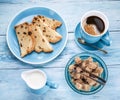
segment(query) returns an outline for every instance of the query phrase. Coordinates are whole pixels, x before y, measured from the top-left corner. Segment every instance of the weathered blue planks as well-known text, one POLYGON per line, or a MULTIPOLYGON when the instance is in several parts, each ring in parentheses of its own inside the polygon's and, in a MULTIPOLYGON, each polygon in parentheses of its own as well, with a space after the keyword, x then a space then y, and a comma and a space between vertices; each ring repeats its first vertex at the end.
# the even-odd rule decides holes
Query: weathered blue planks
POLYGON ((22 70, 0 70, 0 91, 1 97, 0 95, 0 100, 78 100, 79 97, 80 99, 81 100, 103 100, 101 99, 108 100, 118 100, 119 96, 120 97, 119 93, 120 91, 119 80, 120 82, 119 78, 116 78, 116 76, 119 76, 120 68, 109 68, 109 79, 107 83, 103 89, 98 93, 90 96, 81 95, 74 92, 73 91, 67 84, 64 77, 64 68, 42 68, 45 72, 49 78, 49 80, 51 80, 59 84, 59 88, 55 90, 50 89, 47 93, 41 96, 37 96, 33 95, 27 91, 27 88, 20 76, 21 72, 26 70, 20 69, 22 70))
POLYGON ((104 0, 66 0, 62 1, 58 0, 8 0, 0 0, 0 100, 80 100, 119 100, 120 96, 119 94, 120 90, 120 86, 119 83, 120 79, 118 78, 120 71, 120 45, 119 47, 120 41, 120 14, 119 16, 120 10, 120 1, 104 0), (25 8, 32 6, 42 6, 49 7, 56 10, 63 18, 65 21, 68 28, 69 34, 68 42, 66 47, 62 53, 54 60, 53 61, 43 65, 32 65, 26 64, 18 60, 12 55, 7 46, 6 41, 6 32, 8 24, 15 14, 21 10, 25 8), (64 77, 64 69, 67 62, 72 56, 78 53, 83 52, 75 43, 74 40, 74 30, 77 23, 79 22, 82 15, 89 10, 99 10, 103 12, 108 16, 110 23, 110 35, 112 39, 113 43, 110 47, 106 47, 103 49, 106 49, 109 53, 108 55, 104 55, 100 52, 93 52, 98 55, 105 61, 108 66, 109 74, 109 78, 107 83, 103 90, 96 94, 90 96, 80 95, 72 91, 67 84, 64 77), (41 96, 38 96, 30 94, 27 90, 25 85, 20 76, 21 72, 25 70, 36 68, 37 67, 45 71, 50 80, 52 80, 56 82, 60 85, 58 89, 56 90, 50 90, 45 94, 41 96))
MULTIPOLYGON (((80 53, 84 51, 78 47, 75 43, 74 38, 74 33, 70 33, 69 35, 67 44, 63 52, 53 61, 52 61, 49 63, 42 65, 44 67, 65 67, 66 64, 69 59, 74 55, 78 53, 80 53), (67 60, 64 60, 65 59, 67 60)), ((6 39, 5 36, 0 36, 0 64, 1 62, 0 68, 31 68, 31 65, 30 65, 23 63, 13 56, 9 50, 6 43, 6 39)), ((104 49, 108 51, 108 54, 106 55, 102 54, 104 53, 98 52, 93 52, 95 53, 101 57, 102 58, 103 58, 107 65, 113 65, 120 64, 120 55, 119 57, 120 53, 120 46, 118 45, 120 42, 119 38, 120 36, 119 32, 110 32, 111 37, 113 42, 112 43, 110 47, 105 47, 104 49)), ((36 65, 36 67, 40 67, 40 65, 36 65)))
POLYGON ((74 31, 74 29, 76 25, 80 20, 81 16, 86 12, 90 10, 98 10, 103 12, 108 16, 110 23, 110 30, 117 31, 115 30, 120 30, 120 16, 117 15, 120 13, 120 8, 119 4, 120 2, 118 1, 115 2, 115 1, 96 2, 91 2, 93 3, 87 2, 81 2, 78 0, 69 2, 65 1, 64 1, 57 3, 58 2, 54 2, 48 1, 50 2, 41 1, 37 3, 31 3, 25 4, 27 3, 17 4, 1 3, 0 6, 0 23, 0 28, 1 32, 0 33, 1 35, 6 34, 6 32, 7 26, 10 21, 16 13, 17 13, 21 10, 28 7, 35 6, 42 6, 49 7, 56 10, 63 18, 65 21, 67 25, 68 29, 69 32, 74 31))

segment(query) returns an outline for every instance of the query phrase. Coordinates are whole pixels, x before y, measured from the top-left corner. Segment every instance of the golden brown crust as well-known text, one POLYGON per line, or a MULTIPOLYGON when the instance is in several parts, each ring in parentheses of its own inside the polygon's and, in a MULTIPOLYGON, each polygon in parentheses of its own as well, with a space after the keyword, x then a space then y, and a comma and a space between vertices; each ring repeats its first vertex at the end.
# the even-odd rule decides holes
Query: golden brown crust
POLYGON ((37 52, 42 52, 40 51, 47 52, 52 52, 53 50, 52 46, 51 46, 46 38, 42 33, 39 27, 35 25, 31 24, 30 23, 29 30, 31 30, 33 34, 31 36, 34 40, 35 45, 34 50, 37 52))
POLYGON ((38 26, 42 31, 43 35, 47 38, 48 41, 52 43, 56 43, 62 39, 62 36, 57 32, 49 27, 44 23, 37 17, 34 17, 32 22, 33 24, 38 26))
POLYGON ((36 16, 34 21, 39 20, 40 20, 44 23, 49 27, 53 29, 54 30, 62 25, 62 22, 59 21, 54 19, 43 16, 39 15, 37 16, 36 16))
POLYGON ((32 37, 30 36, 28 28, 29 26, 30 25, 26 22, 23 23, 16 26, 15 27, 16 34, 18 39, 19 44, 21 53, 21 57, 23 57, 29 53, 31 53, 34 49, 34 42, 32 37))
POLYGON ((27 22, 25 22, 15 26, 14 29, 15 29, 19 44, 21 57, 23 57, 35 50, 37 52, 42 52, 40 51, 47 52, 52 52, 53 50, 52 46, 48 42, 55 43, 61 40, 62 38, 62 37, 59 33, 55 31, 56 28, 61 26, 63 24, 60 21, 53 19, 43 16, 41 16, 39 15, 34 17, 31 24, 30 24, 27 22))

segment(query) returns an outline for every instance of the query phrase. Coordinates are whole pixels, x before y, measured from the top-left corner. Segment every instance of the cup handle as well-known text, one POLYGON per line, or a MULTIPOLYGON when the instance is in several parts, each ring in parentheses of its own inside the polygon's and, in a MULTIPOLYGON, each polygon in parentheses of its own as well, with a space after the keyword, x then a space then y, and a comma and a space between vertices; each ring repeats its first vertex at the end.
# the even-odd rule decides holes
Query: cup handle
POLYGON ((48 81, 47 80, 46 85, 53 89, 57 89, 58 88, 58 84, 50 81, 48 81))
POLYGON ((110 46, 112 42, 109 36, 109 35, 108 31, 101 39, 101 42, 107 46, 110 46))

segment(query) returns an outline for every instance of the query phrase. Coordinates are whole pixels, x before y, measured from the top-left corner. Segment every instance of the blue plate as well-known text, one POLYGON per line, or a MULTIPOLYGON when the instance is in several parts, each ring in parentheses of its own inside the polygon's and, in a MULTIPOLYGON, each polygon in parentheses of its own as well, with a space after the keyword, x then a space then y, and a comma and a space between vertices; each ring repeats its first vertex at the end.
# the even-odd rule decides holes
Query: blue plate
MULTIPOLYGON (((82 38, 80 28, 80 23, 78 23, 75 30, 75 40, 76 44, 84 50, 86 51, 90 51, 90 52, 98 50, 99 49, 96 49, 87 45, 80 44, 78 41, 78 38, 82 38)), ((99 48, 103 48, 105 45, 101 40, 93 44, 94 45, 98 47, 99 48)), ((109 33, 110 32, 106 33, 109 34, 109 33)))
POLYGON ((96 93, 101 90, 104 86, 103 85, 99 85, 95 87, 91 87, 91 90, 89 91, 84 91, 76 89, 74 85, 71 81, 71 78, 68 70, 70 65, 76 63, 74 61, 75 57, 80 57, 81 59, 85 59, 89 57, 92 57, 94 62, 98 62, 101 67, 103 68, 103 72, 100 77, 107 81, 108 77, 108 70, 106 65, 102 59, 96 55, 91 53, 83 52, 85 53, 81 53, 74 56, 69 60, 66 66, 65 71, 65 77, 67 82, 70 87, 71 88, 76 92, 80 94, 89 95, 96 93))
POLYGON ((13 19, 10 23, 7 30, 7 43, 10 50, 13 54, 14 55, 20 60, 26 63, 35 64, 41 64, 46 63, 52 60, 58 56, 63 50, 66 45, 67 41, 68 35, 65 23, 61 17, 54 11, 48 8, 42 7, 30 7, 32 8, 28 8, 18 13, 13 19), (27 22, 31 22, 33 17, 37 15, 41 15, 51 18, 58 20, 62 22, 62 26, 58 28, 57 29, 56 31, 61 34, 63 38, 62 39, 61 41, 55 44, 51 44, 54 50, 53 52, 49 53, 40 52, 40 53, 33 52, 22 58, 20 56, 20 51, 18 42, 14 28, 15 25, 27 21, 27 22))

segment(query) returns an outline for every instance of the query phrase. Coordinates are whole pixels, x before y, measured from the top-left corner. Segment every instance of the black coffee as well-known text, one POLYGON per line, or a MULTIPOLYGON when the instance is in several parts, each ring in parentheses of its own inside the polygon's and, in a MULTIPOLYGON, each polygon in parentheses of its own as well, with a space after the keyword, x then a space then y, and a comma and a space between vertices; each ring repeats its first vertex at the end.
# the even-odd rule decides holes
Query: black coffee
POLYGON ((87 25, 92 24, 96 26, 98 31, 101 33, 103 33, 105 28, 105 25, 102 19, 96 16, 91 16, 87 18, 86 23, 89 24, 87 25))

